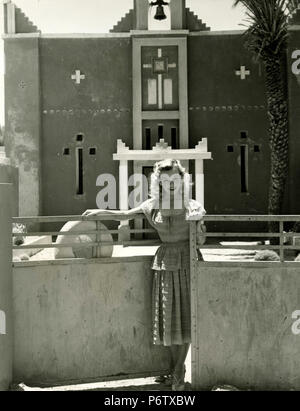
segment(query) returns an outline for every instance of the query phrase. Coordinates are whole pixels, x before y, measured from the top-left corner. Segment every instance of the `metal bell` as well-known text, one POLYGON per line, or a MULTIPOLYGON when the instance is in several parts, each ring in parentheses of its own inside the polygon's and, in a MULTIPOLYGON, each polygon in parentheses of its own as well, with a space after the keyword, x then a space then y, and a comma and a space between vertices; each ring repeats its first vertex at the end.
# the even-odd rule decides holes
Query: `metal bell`
POLYGON ((157 8, 156 13, 154 17, 154 19, 161 21, 162 20, 164 20, 168 17, 165 15, 164 8, 162 5, 158 5, 157 8))

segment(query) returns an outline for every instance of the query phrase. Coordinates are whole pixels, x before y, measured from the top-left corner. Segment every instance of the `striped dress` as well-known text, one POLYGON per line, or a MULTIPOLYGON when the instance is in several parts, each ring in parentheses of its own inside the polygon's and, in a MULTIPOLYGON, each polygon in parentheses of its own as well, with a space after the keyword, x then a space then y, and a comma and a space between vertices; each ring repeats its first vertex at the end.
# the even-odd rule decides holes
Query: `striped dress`
POLYGON ((151 226, 157 231, 163 244, 158 249, 153 260, 152 269, 154 273, 153 279, 152 304, 153 342, 156 345, 162 345, 167 346, 176 345, 180 345, 191 342, 191 314, 190 291, 190 263, 189 240, 189 225, 187 221, 190 217, 197 219, 201 219, 205 213, 202 205, 194 200, 190 200, 188 209, 179 210, 163 210, 154 208, 154 200, 151 199, 142 204, 142 208, 144 213, 151 226))

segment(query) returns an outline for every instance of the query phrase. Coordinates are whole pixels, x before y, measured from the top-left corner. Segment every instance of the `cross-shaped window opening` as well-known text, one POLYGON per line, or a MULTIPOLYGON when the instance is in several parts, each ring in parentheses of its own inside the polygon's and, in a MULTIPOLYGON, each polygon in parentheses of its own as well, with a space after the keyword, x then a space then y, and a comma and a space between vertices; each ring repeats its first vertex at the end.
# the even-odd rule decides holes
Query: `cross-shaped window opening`
POLYGON ((151 150, 151 128, 149 127, 148 126, 145 130, 145 140, 146 140, 145 142, 146 150, 151 150))
POLYGON ((76 194, 78 195, 82 195, 84 194, 83 177, 83 148, 76 148, 76 194))
POLYGON ((246 145, 241 145, 240 150, 240 158, 241 178, 241 192, 244 193, 248 193, 248 146, 246 145))
POLYGON ((177 149, 179 148, 178 141, 177 129, 176 127, 172 127, 171 130, 171 143, 172 149, 177 149))
POLYGON ((162 125, 158 125, 158 141, 159 141, 164 138, 164 126, 162 125))

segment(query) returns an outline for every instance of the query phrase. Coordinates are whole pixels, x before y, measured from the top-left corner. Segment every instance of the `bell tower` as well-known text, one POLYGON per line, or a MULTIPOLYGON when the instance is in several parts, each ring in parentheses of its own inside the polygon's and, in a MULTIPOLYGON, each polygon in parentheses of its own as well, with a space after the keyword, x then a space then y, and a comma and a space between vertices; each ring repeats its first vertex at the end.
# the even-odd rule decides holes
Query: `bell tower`
POLYGON ((135 26, 136 30, 148 30, 148 21, 149 5, 149 1, 147 0, 134 0, 135 21, 135 26))
MULTIPOLYGON (((185 0, 174 0, 159 2, 144 0, 135 0, 135 6, 136 30, 132 30, 133 64, 133 137, 135 150, 150 150, 162 139, 174 149, 181 149, 188 148, 188 127, 187 62, 187 39, 188 31, 184 29, 186 13, 185 0), (149 11, 151 6, 157 7, 156 16, 164 16, 164 8, 170 8, 171 24, 171 30, 147 30, 149 11)), ((136 163, 135 172, 139 173, 143 172, 140 165, 136 163)))
MULTIPOLYGON (((171 30, 180 30, 186 28, 186 0, 169 0, 164 3, 168 3, 168 5, 162 7, 170 7, 171 25, 171 30)), ((135 26, 136 30, 148 30, 149 8, 152 1, 148 0, 134 0, 135 20, 135 26)))
POLYGON ((186 28, 186 1, 184 0, 171 0, 170 4, 171 18, 171 29, 174 30, 180 30, 186 28))

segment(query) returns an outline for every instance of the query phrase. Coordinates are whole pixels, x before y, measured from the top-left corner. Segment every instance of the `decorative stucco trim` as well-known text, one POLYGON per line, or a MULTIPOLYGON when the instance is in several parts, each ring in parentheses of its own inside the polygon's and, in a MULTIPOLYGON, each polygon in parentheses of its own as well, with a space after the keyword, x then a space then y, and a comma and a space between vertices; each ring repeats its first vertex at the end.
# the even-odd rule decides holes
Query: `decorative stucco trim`
POLYGON ((18 33, 16 34, 3 34, 2 37, 3 40, 11 39, 28 38, 39 38, 41 37, 41 33, 18 33))
POLYGON ((129 38, 131 37, 130 33, 47 33, 43 34, 41 34, 41 38, 57 38, 55 39, 64 38, 129 38))
POLYGON ((189 36, 218 36, 235 35, 241 35, 245 33, 247 31, 245 30, 235 30, 231 31, 229 30, 227 31, 207 31, 191 32, 190 31, 189 36))

